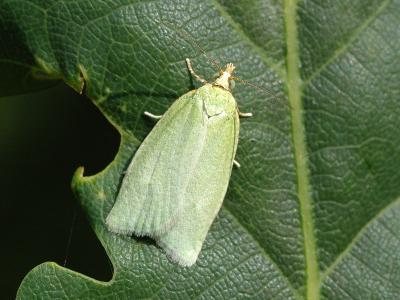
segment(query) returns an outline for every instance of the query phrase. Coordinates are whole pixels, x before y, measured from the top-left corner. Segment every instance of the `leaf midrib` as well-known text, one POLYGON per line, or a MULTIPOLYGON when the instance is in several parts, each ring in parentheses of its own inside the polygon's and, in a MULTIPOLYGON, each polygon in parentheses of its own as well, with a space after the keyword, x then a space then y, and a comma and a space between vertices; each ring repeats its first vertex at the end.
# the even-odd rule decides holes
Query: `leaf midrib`
POLYGON ((311 186, 310 188, 305 131, 303 118, 302 93, 302 82, 299 67, 300 66, 298 37, 297 18, 297 0, 285 0, 284 5, 284 15, 286 35, 286 42, 287 54, 286 58, 288 98, 291 108, 292 134, 292 138, 296 168, 297 182, 297 187, 304 242, 304 248, 306 264, 306 298, 309 300, 319 300, 320 277, 317 259, 312 209, 311 186))

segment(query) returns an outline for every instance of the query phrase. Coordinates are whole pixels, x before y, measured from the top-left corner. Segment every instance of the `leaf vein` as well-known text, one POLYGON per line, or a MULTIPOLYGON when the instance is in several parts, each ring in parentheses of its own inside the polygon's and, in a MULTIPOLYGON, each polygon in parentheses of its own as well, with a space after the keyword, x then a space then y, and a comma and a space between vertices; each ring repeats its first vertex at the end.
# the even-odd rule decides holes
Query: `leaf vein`
POLYGON ((360 24, 348 38, 347 42, 346 42, 340 47, 334 51, 332 56, 331 56, 318 68, 306 79, 304 80, 303 85, 305 87, 334 61, 352 44, 363 31, 367 29, 370 24, 380 16, 380 15, 392 1, 390 0, 385 0, 368 18, 366 18, 364 22, 360 24))

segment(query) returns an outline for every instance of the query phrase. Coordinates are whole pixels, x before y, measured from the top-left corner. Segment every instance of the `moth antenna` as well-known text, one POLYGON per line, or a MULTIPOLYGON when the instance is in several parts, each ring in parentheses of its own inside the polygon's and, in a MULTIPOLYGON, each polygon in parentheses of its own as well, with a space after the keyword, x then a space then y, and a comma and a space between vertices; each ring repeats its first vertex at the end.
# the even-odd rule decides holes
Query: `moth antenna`
MULTIPOLYGON (((172 23, 153 19, 155 22, 171 28, 177 32, 181 37, 189 39, 193 45, 197 47, 200 51, 207 59, 214 68, 218 70, 220 76, 225 71, 221 67, 219 62, 215 59, 208 55, 206 51, 200 45, 195 39, 186 32, 172 23)), ((238 77, 232 76, 231 75, 230 80, 235 80, 248 85, 258 90, 266 93, 272 97, 273 99, 282 103, 292 109, 291 105, 283 101, 282 98, 279 98, 274 95, 268 90, 252 83, 238 77)), ((189 64, 186 58, 186 63, 191 74, 198 80, 203 83, 203 79, 195 73, 189 60, 189 64)))
POLYGON ((277 97, 274 95, 273 95, 271 91, 259 86, 252 83, 239 77, 233 76, 229 79, 233 80, 238 81, 244 84, 246 84, 258 90, 266 93, 272 97, 273 99, 282 103, 292 109, 292 108, 289 103, 284 102, 282 98, 277 97))
POLYGON ((187 33, 173 24, 164 22, 165 21, 156 21, 168 27, 169 26, 173 27, 177 32, 179 34, 183 37, 189 39, 193 45, 195 45, 200 51, 207 59, 215 69, 217 69, 221 74, 223 71, 223 69, 221 67, 219 62, 215 59, 209 56, 205 50, 199 44, 196 40, 187 33))

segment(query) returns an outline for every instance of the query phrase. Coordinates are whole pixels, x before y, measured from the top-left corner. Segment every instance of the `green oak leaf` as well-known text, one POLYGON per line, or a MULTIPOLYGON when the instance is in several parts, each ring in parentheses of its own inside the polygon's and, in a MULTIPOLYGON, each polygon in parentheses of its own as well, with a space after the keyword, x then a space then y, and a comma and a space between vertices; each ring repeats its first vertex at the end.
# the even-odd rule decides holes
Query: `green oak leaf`
MULTIPOLYGON (((0 6, 0 63, 38 70, 50 78, 60 78, 76 90, 85 93, 119 131, 122 137, 120 149, 113 162, 99 174, 87 178, 83 168, 78 169, 73 179, 73 189, 114 266, 114 276, 110 282, 101 282, 52 263, 41 264, 28 273, 18 290, 18 299, 91 299, 96 298, 143 299, 397 299, 400 294, 400 105, 400 0, 299 1, 251 0, 173 0, 145 1, 123 0, 45 0, 3 0, 0 6), (200 49, 222 63, 233 62, 237 67, 237 76, 272 92, 265 93, 251 85, 237 84, 234 93, 241 110, 254 112, 254 117, 242 122, 237 158, 243 167, 234 170, 225 202, 208 235, 198 261, 193 268, 183 268, 170 262, 161 249, 148 240, 114 235, 107 231, 104 221, 113 204, 125 169, 140 143, 154 124, 142 116, 144 111, 162 113, 178 97, 194 87, 183 60, 190 57, 197 72, 210 80, 215 72, 200 49)), ((3 84, 12 79, 3 75, 3 84)))

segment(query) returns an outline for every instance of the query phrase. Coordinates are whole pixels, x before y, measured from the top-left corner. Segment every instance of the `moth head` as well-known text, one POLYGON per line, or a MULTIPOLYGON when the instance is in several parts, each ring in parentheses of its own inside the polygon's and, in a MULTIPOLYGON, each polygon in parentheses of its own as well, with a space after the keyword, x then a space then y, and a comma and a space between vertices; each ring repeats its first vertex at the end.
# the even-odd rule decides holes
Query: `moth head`
POLYGON ((233 74, 235 67, 232 63, 230 63, 226 65, 225 70, 221 71, 219 76, 215 81, 213 84, 216 86, 222 87, 224 89, 230 91, 234 84, 233 79, 234 79, 233 74))
POLYGON ((225 71, 223 72, 226 72, 230 74, 232 76, 233 73, 235 69, 235 67, 232 63, 228 63, 225 68, 225 71))

